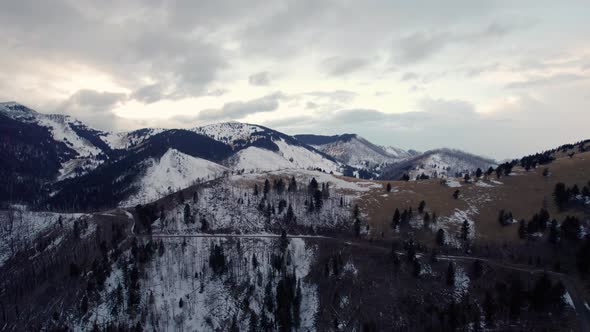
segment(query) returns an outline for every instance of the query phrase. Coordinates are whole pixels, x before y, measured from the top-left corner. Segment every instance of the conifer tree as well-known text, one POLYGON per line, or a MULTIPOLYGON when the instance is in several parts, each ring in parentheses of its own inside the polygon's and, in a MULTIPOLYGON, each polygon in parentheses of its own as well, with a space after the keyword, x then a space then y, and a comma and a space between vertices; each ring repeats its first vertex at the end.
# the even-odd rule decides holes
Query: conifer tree
POLYGON ((519 238, 524 239, 527 237, 527 232, 526 221, 523 219, 521 219, 519 223, 518 234, 519 234, 519 238))
POLYGON ((569 201, 570 197, 570 192, 566 187, 564 183, 557 183, 555 186, 553 195, 555 199, 555 201, 558 207, 562 210, 567 202, 569 201))
POLYGON ((484 298, 483 307, 484 314, 486 325, 493 326, 494 326, 497 309, 497 305, 491 293, 492 292, 487 291, 484 298))
POLYGON ((290 181, 288 186, 288 190, 289 192, 293 192, 297 191, 297 184, 296 180, 294 176, 293 175, 290 181))
POLYGON ((263 194, 266 196, 270 191, 270 183, 268 179, 266 179, 264 185, 263 190, 263 194))
POLYGON ((395 230, 396 229, 399 227, 400 223, 400 219, 401 217, 400 212, 398 208, 396 208, 396 209, 393 216, 392 221, 392 226, 395 230))
POLYGON ((430 214, 427 212, 424 214, 423 221, 424 228, 429 228, 430 224, 430 214))
POLYGON ((553 219, 550 226, 549 237, 549 241, 554 244, 556 244, 559 242, 560 236, 560 232, 559 225, 557 221, 558 220, 553 219))
POLYGON ((470 232, 469 223, 469 222, 465 219, 462 226, 462 237, 463 241, 466 241, 468 238, 470 232))
POLYGON ((187 224, 191 223, 192 219, 191 213, 191 209, 189 205, 190 204, 185 204, 184 211, 184 220, 185 224, 187 224))
POLYGON ((316 179, 314 178, 313 177, 308 186, 308 191, 309 193, 313 193, 317 190, 319 189, 319 185, 316 179))
POLYGON ((486 174, 488 176, 489 176, 494 172, 494 168, 490 166, 487 171, 486 174))
POLYGON ((250 317, 248 329, 249 332, 257 332, 259 331, 258 316, 255 311, 252 310, 250 314, 250 317))
POLYGON ((426 203, 423 199, 419 204, 418 211, 420 214, 423 213, 424 209, 426 205, 426 203))
POLYGON ((420 259, 414 259, 413 262, 413 273, 414 277, 418 278, 420 276, 422 269, 422 265, 419 260, 420 259))
POLYGON ((438 245, 441 246, 445 245, 446 240, 445 237, 445 233, 443 229, 439 229, 437 232, 436 240, 438 245))
POLYGON ((455 266, 454 262, 449 262, 446 275, 446 282, 448 286, 453 287, 455 283, 456 275, 455 266))

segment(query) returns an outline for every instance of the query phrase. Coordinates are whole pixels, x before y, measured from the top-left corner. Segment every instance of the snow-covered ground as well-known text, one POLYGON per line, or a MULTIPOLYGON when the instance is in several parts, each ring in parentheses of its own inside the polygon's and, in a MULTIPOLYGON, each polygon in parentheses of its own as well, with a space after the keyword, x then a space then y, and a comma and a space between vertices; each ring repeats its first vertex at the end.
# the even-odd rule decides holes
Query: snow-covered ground
POLYGON ((430 177, 447 178, 461 176, 466 173, 473 173, 478 167, 485 171, 491 166, 496 165, 491 162, 479 157, 470 155, 459 151, 445 149, 441 149, 434 153, 425 153, 425 156, 418 159, 413 169, 409 171, 410 180, 413 180, 423 174, 430 177))
MULTIPOLYGON (((83 214, 64 214, 49 212, 39 212, 16 209, 0 211, 0 244, 0 266, 4 264, 12 255, 20 251, 34 248, 33 242, 40 236, 52 231, 56 231, 57 237, 52 237, 52 242, 48 246, 56 246, 60 242, 63 235, 63 230, 71 229, 74 222, 84 216, 83 214)), ((92 232, 89 229, 88 233, 92 232)))
POLYGON ((78 158, 72 159, 63 163, 56 181, 61 181, 66 179, 71 178, 85 174, 95 169, 100 165, 104 163, 104 161, 90 157, 88 158, 78 158))
MULTIPOLYGON (((296 169, 292 169, 288 170, 281 170, 265 172, 262 174, 253 173, 230 177, 234 180, 251 180, 258 179, 263 181, 266 176, 279 176, 287 178, 294 176, 299 183, 309 183, 313 177, 319 182, 328 183, 330 184, 330 188, 335 189, 352 196, 358 196, 369 191, 374 190, 383 189, 382 185, 378 183, 366 180, 354 180, 347 178, 347 179, 331 174, 314 170, 296 169)), ((397 189, 392 188, 392 192, 397 189)))
POLYGON ((117 132, 119 133, 107 132, 101 136, 101 140, 105 142, 111 149, 117 150, 122 149, 126 149, 137 145, 142 143, 151 137, 158 134, 163 132, 165 129, 157 128, 147 128, 145 129, 128 132, 117 132))
POLYGON ((328 172, 339 173, 341 166, 337 163, 325 158, 321 155, 301 146, 287 144, 283 139, 275 141, 280 150, 279 153, 283 158, 292 162, 296 168, 302 169, 319 168, 328 172))
POLYGON ((294 168, 294 164, 278 154, 268 150, 256 147, 249 147, 238 152, 232 159, 232 168, 238 170, 244 170, 247 172, 258 172, 263 171, 285 169, 294 168))
POLYGON ((313 228, 334 227, 346 227, 351 225, 351 203, 358 193, 370 190, 373 184, 366 182, 349 182, 325 173, 314 171, 283 172, 278 171, 264 174, 252 174, 236 175, 223 179, 211 186, 203 186, 198 189, 196 202, 194 197, 186 197, 186 203, 191 209, 194 222, 187 224, 184 218, 185 204, 178 204, 176 208, 166 214, 165 220, 160 220, 155 223, 155 232, 161 231, 165 233, 180 234, 201 232, 202 220, 206 220, 208 228, 213 231, 230 230, 234 232, 249 233, 259 232, 285 225, 285 217, 290 204, 296 219, 291 226, 304 226, 313 228), (311 204, 311 195, 308 194, 307 187, 313 177, 318 181, 320 188, 322 184, 329 186, 329 197, 323 197, 322 209, 310 212, 307 204, 311 204), (264 199, 263 188, 265 179, 269 179, 271 185, 278 176, 282 178, 286 185, 284 193, 279 193, 272 189, 264 199), (286 191, 291 176, 295 176, 298 189, 293 192, 286 191), (280 200, 285 200, 286 205, 283 211, 279 211, 280 200), (258 185, 259 195, 254 195, 254 183, 258 185), (269 215, 265 215, 269 205, 273 212, 269 215), (261 210, 261 204, 265 207, 261 210))
POLYGON ((282 138, 274 142, 279 147, 279 151, 275 152, 257 147, 249 147, 240 151, 230 159, 230 164, 233 169, 238 170, 244 170, 247 172, 258 172, 275 170, 296 169, 314 169, 319 168, 336 174, 340 174, 341 166, 337 163, 325 158, 321 155, 306 148, 286 143, 282 138))
POLYGON ((234 146, 239 141, 248 141, 252 138, 252 134, 266 130, 260 126, 236 122, 226 122, 224 123, 218 123, 190 129, 193 132, 207 136, 217 141, 234 146))
POLYGON ((453 178, 449 178, 445 180, 445 183, 448 187, 453 188, 457 188, 461 187, 461 184, 457 179, 453 178))
POLYGON ((455 274, 454 287, 454 291, 453 295, 455 299, 455 301, 460 302, 461 298, 468 294, 469 291, 470 279, 464 269, 460 266, 456 266, 455 274))
POLYGON ((185 188, 201 180, 204 181, 211 180, 220 176, 230 171, 225 167, 207 160, 190 156, 173 149, 169 149, 159 160, 155 159, 150 159, 145 162, 146 166, 145 171, 134 186, 138 191, 124 201, 120 203, 120 206, 134 206, 138 204, 145 204, 177 191, 185 188))
POLYGON ((156 250, 154 257, 145 267, 140 280, 141 313, 131 320, 124 308, 113 309, 116 302, 116 288, 125 285, 123 268, 130 269, 122 262, 112 271, 101 297, 105 299, 77 323, 77 329, 90 328, 95 321, 142 321, 144 330, 174 331, 205 331, 228 330, 234 320, 240 331, 247 331, 254 316, 259 326, 262 321, 275 320, 274 314, 268 308, 265 300, 275 301, 277 285, 284 277, 284 273, 295 276, 301 295, 299 331, 316 331, 315 319, 319 303, 317 286, 307 278, 313 264, 316 248, 300 239, 291 239, 283 252, 280 239, 213 239, 192 238, 188 239, 163 239, 163 251, 156 250), (225 272, 216 273, 209 264, 212 248, 215 244, 222 247, 226 264, 225 272), (283 257, 282 272, 271 265, 274 257, 283 257))

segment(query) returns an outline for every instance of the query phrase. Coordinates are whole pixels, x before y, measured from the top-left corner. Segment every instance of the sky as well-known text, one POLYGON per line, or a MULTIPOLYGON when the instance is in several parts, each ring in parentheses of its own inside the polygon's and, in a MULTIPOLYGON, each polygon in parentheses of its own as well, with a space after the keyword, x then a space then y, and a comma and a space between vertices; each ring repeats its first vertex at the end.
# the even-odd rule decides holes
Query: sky
POLYGON ((44 113, 66 113, 102 130, 122 131, 146 127, 184 128, 225 121, 239 121, 263 125, 290 134, 310 133, 327 135, 356 133, 378 144, 424 151, 441 147, 457 148, 501 160, 521 156, 590 137, 590 2, 586 0, 547 1, 543 0, 453 0, 443 1, 367 0, 363 1, 299 0, 250 1, 138 0, 117 1, 59 0, 48 1, 0 0, 0 101, 17 101, 44 113))

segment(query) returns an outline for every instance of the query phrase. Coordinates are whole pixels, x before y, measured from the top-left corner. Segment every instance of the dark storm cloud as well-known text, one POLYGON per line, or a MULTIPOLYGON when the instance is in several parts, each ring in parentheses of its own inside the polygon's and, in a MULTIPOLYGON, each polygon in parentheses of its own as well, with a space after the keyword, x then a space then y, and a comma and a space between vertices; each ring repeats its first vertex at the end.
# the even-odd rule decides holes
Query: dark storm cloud
POLYGON ((261 86, 266 86, 270 84, 270 73, 266 72, 261 72, 254 74, 250 75, 248 80, 250 85, 261 86))
POLYGON ((259 113, 276 111, 279 106, 279 101, 285 97, 281 92, 277 92, 260 98, 247 101, 237 101, 224 104, 221 109, 212 109, 202 110, 199 114, 198 118, 201 120, 222 120, 233 119, 231 120, 241 119, 249 115, 259 113))
POLYGON ((393 52, 394 52, 395 63, 404 64, 418 62, 433 55, 445 47, 450 40, 450 36, 442 33, 433 34, 419 33, 415 33, 399 40, 393 52))
POLYGON ((324 59, 321 63, 321 68, 327 73, 332 76, 339 76, 349 74, 365 67, 369 64, 369 61, 366 59, 358 57, 349 57, 335 56, 324 59))
POLYGON ((157 102, 165 97, 164 91, 164 87, 160 84, 150 84, 152 85, 147 85, 140 88, 132 93, 130 97, 139 101, 143 102, 147 104, 157 102))
POLYGON ((522 23, 513 23, 501 24, 497 23, 492 23, 477 31, 457 31, 415 32, 405 36, 395 41, 392 51, 392 59, 394 63, 404 65, 416 63, 420 62, 435 55, 451 45, 463 45, 484 42, 494 38, 501 38, 512 32, 529 27, 532 23, 528 22, 522 23))
MULTIPOLYGON (((344 75, 364 68, 373 62, 366 54, 374 54, 380 45, 398 32, 413 30, 403 26, 412 22, 411 13, 424 4, 393 3, 384 1, 372 3, 304 0, 260 1, 187 1, 97 1, 83 0, 74 2, 65 0, 45 1, 22 0, 6 2, 0 11, 0 42, 15 55, 24 58, 35 58, 41 55, 48 61, 86 65, 108 74, 119 84, 133 92, 130 97, 144 103, 152 103, 164 99, 177 99, 205 95, 224 71, 231 70, 235 58, 249 59, 253 57, 276 58, 287 61, 298 56, 307 48, 332 54, 336 51, 347 55, 326 58, 324 71, 330 75, 344 75), (224 44, 238 41, 239 48, 230 50, 224 44), (374 31, 391 31, 381 34, 374 31)), ((432 34, 413 32, 401 40, 398 58, 406 62, 415 61, 429 56, 457 38, 452 34, 432 34)), ((440 7, 436 12, 444 11, 446 16, 432 16, 431 24, 436 24, 489 7, 489 4, 474 5, 468 1, 455 0, 453 4, 454 12, 440 7)), ((480 35, 501 35, 511 30, 501 25, 489 25, 480 35)), ((252 84, 268 85, 268 76, 259 73, 251 78, 252 84)))
POLYGON ((180 26, 168 25, 167 14, 174 18, 173 13, 158 7, 148 9, 139 2, 113 3, 102 6, 89 1, 70 2, 66 1, 43 2, 25 0, 9 2, 0 12, 3 27, 0 31, 0 41, 15 53, 27 57, 35 57, 41 54, 49 61, 58 61, 62 64, 71 62, 88 65, 108 73, 119 83, 133 91, 133 97, 145 102, 154 102, 162 98, 179 98, 185 96, 197 96, 204 93, 208 85, 216 79, 219 72, 227 67, 226 53, 219 45, 208 41, 207 31, 182 30, 180 26), (147 88, 140 82, 147 78, 155 82, 147 88))

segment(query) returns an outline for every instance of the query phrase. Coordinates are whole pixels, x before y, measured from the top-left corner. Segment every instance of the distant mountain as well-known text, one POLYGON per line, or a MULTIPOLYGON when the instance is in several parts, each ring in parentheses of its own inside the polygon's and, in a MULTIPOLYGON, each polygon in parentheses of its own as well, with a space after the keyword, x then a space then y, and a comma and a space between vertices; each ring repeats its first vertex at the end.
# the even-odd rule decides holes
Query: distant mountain
POLYGON ((387 165, 397 163, 413 156, 415 152, 411 152, 395 147, 390 147, 378 146, 355 134, 345 134, 341 135, 330 136, 312 135, 295 135, 294 137, 303 142, 312 146, 339 161, 352 167, 365 170, 374 176, 377 176, 382 168, 387 165))
POLYGON ((83 174, 93 170, 100 165, 111 158, 112 150, 99 137, 105 133, 90 128, 69 116, 41 114, 27 107, 14 102, 0 103, 0 156, 2 160, 0 164, 0 186, 5 189, 0 191, 0 201, 23 202, 37 203, 48 194, 47 184, 83 174))
POLYGON ((236 153, 224 164, 236 170, 253 171, 261 171, 294 168, 307 169, 319 169, 329 172, 341 173, 342 165, 335 158, 316 149, 302 141, 294 137, 262 126, 235 122, 219 123, 191 129, 191 131, 205 135, 219 142, 229 145, 236 153))
POLYGON ((389 165, 383 169, 380 178, 386 180, 398 180, 406 173, 412 180, 424 174, 425 176, 432 177, 446 178, 467 173, 473 173, 478 167, 485 171, 491 166, 495 167, 498 164, 494 160, 471 154, 459 150, 447 149, 437 149, 425 152, 407 159, 395 164, 389 165))
POLYGON ((4 161, 0 167, 0 185, 7 189, 0 194, 0 202, 24 203, 31 205, 45 204, 62 209, 93 209, 105 206, 130 205, 157 199, 163 195, 183 188, 198 180, 215 178, 232 171, 239 172, 245 171, 252 172, 294 168, 301 169, 317 169, 327 172, 341 173, 345 166, 330 156, 290 136, 262 126, 233 122, 216 124, 184 130, 147 128, 129 132, 117 133, 96 130, 69 116, 39 113, 18 103, 0 103, 0 123, 2 143, 0 147, 0 155, 4 161))
POLYGON ((290 136, 263 126, 234 122, 220 123, 188 129, 167 129, 147 128, 129 132, 115 133, 94 129, 69 116, 39 113, 18 103, 0 103, 0 156, 4 162, 0 165, 0 186, 6 189, 0 192, 0 202, 21 203, 36 206, 46 206, 67 210, 84 210, 118 206, 128 206, 155 200, 166 194, 187 187, 196 181, 216 178, 228 173, 257 172, 287 169, 312 169, 355 177, 396 179, 406 172, 413 178, 422 174, 444 176, 495 164, 490 160, 453 150, 435 150, 422 154, 393 147, 378 146, 355 134, 346 134, 334 136, 304 135, 290 136))

